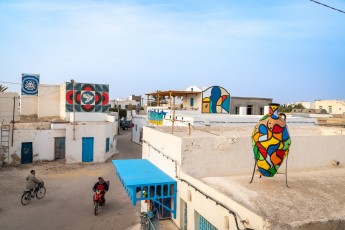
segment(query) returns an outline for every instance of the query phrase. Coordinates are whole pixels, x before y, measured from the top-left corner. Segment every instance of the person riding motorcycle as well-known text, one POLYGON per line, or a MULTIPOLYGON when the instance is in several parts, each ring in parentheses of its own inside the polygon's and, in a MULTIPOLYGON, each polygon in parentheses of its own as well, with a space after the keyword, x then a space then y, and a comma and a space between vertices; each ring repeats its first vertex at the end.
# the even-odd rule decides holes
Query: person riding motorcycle
POLYGON ((39 187, 40 183, 42 185, 45 183, 42 181, 37 179, 35 175, 35 170, 31 170, 29 175, 26 178, 26 188, 32 190, 33 190, 39 187))
POLYGON ((102 195, 102 201, 101 205, 105 203, 105 193, 108 191, 109 187, 107 182, 101 177, 100 178, 99 176, 98 181, 93 187, 93 191, 96 192, 96 190, 100 190, 102 195))

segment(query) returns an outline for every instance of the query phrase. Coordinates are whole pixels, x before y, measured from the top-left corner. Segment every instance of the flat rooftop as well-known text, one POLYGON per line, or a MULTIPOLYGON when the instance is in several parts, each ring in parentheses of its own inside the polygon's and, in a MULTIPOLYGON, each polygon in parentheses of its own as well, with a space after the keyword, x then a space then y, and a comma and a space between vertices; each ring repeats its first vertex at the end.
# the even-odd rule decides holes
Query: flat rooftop
POLYGON ((259 172, 255 173, 253 182, 249 184, 252 174, 221 177, 211 177, 197 178, 201 181, 257 214, 263 217, 278 226, 285 229, 345 229, 345 166, 341 164, 340 165, 310 170, 288 171, 287 175, 289 188, 286 185, 285 174, 277 174, 273 177, 265 177, 259 178, 259 172))

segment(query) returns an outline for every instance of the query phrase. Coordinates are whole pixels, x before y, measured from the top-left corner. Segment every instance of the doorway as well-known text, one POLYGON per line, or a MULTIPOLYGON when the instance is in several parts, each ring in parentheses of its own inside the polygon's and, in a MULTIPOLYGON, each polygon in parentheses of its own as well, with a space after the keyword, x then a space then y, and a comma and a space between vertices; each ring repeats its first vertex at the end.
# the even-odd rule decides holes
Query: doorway
POLYGON ((94 144, 94 137, 83 137, 82 140, 82 162, 93 162, 94 144))
POLYGON ((24 164, 28 164, 33 162, 33 155, 32 142, 24 142, 22 143, 21 154, 21 163, 24 164))
POLYGON ((65 157, 65 137, 55 137, 55 143, 54 147, 55 151, 54 156, 55 160, 58 159, 64 159, 65 157))

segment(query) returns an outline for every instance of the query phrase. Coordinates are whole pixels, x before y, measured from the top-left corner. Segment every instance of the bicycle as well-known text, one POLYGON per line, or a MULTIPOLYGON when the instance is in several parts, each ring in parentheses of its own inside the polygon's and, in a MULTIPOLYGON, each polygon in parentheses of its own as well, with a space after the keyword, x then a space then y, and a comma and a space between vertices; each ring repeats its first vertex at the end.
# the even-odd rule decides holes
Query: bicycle
POLYGON ((46 192, 46 188, 45 188, 43 183, 41 183, 34 189, 28 189, 24 190, 24 192, 21 198, 21 203, 22 205, 26 205, 30 203, 31 199, 35 197, 35 195, 38 199, 42 199, 45 196, 46 192))

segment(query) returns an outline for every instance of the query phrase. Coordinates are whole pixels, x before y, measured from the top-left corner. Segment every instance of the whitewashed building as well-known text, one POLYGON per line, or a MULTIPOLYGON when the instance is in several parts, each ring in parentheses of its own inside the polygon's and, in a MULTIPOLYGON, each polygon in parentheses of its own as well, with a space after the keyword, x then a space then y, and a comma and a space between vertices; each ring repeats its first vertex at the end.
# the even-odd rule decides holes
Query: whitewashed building
POLYGON ((323 109, 327 111, 327 113, 332 114, 337 114, 344 115, 345 113, 345 100, 325 100, 319 99, 321 100, 316 100, 311 102, 307 102, 301 101, 302 102, 289 103, 294 105, 298 104, 302 104, 306 109, 323 109))
POLYGON ((38 90, 37 95, 21 95, 20 106, 20 110, 23 120, 15 124, 13 129, 10 130, 9 139, 7 139, 8 147, 4 153, 4 163, 30 163, 41 160, 45 160, 66 159, 66 163, 85 162, 103 162, 117 152, 116 148, 118 124, 117 119, 117 113, 108 113, 109 102, 109 89, 108 85, 81 83, 74 83, 68 82, 61 85, 38 84, 38 90))
MULTIPOLYGON (((292 143, 288 160, 288 169, 287 180, 290 188, 286 187, 285 174, 278 174, 272 178, 268 177, 260 178, 256 173, 253 183, 249 184, 254 163, 254 159, 251 141, 252 128, 245 123, 227 127, 223 126, 199 127, 189 132, 188 127, 180 127, 171 134, 171 127, 144 127, 142 158, 148 160, 177 183, 177 188, 168 206, 171 210, 171 219, 179 229, 305 229, 344 229, 344 209, 345 169, 342 165, 345 160, 343 152, 345 145, 345 128, 325 127, 309 123, 291 121, 292 117, 287 118, 292 143)), ((147 211, 149 207, 147 202, 142 201, 142 211, 147 211)), ((278 172, 285 173, 286 168, 284 163, 278 172)))

